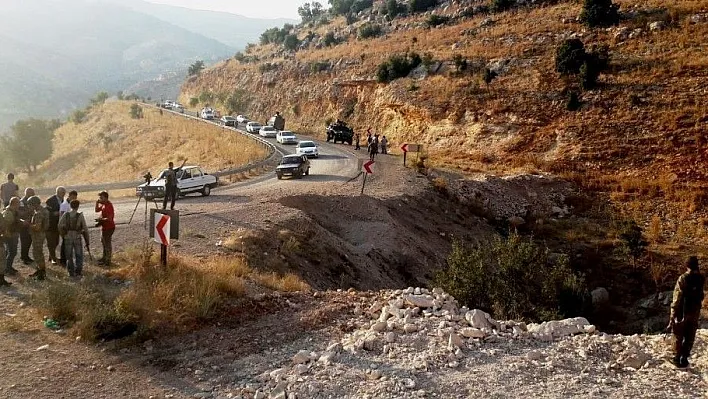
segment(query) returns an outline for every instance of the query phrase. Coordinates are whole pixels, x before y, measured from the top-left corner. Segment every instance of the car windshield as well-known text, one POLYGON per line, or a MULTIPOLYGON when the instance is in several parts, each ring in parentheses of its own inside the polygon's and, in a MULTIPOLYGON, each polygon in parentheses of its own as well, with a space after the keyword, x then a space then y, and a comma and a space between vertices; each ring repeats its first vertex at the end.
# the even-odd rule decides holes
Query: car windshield
POLYGON ((299 142, 299 147, 302 148, 310 147, 314 147, 316 146, 314 142, 301 142, 300 144, 299 142))
POLYGON ((289 157, 285 157, 282 159, 281 164, 294 164, 296 165, 301 163, 302 159, 298 156, 291 156, 289 157))
POLYGON ((226 116, 222 118, 225 120, 234 120, 234 118, 229 116, 226 116))
POLYGON ((275 129, 273 127, 267 126, 262 128, 264 129, 262 130, 269 131, 275 131, 275 129))
POLYGON ((294 137, 295 135, 291 132, 283 132, 282 131, 281 136, 288 137, 294 137))

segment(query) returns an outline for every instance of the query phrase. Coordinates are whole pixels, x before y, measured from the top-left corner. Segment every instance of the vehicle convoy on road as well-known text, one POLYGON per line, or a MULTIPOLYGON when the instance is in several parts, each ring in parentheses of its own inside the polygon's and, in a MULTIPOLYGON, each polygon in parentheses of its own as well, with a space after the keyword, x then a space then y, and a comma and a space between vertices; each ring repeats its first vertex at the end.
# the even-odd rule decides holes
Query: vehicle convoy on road
POLYGON ((319 157, 318 147, 315 142, 311 141, 300 141, 296 147, 296 155, 304 155, 308 157, 312 157, 317 158, 319 157))
POLYGON ((247 122, 246 127, 246 131, 249 133, 259 133, 261 128, 263 127, 260 123, 256 122, 247 122))
POLYGON ((327 142, 333 141, 336 145, 337 142, 352 144, 353 140, 354 132, 352 128, 348 127, 346 123, 342 121, 338 120, 328 126, 326 132, 327 138, 327 142))
POLYGON ((224 126, 230 126, 235 127, 237 124, 237 122, 235 118, 231 116, 227 115, 220 117, 220 124, 224 126))
POLYGON ((251 121, 244 115, 239 115, 236 117, 236 121, 239 123, 245 124, 251 121))
POLYGON ((267 125, 270 126, 274 127, 275 129, 280 131, 285 130, 285 119, 281 116, 279 112, 276 112, 276 114, 268 120, 267 125))
MULTIPOLYGON (((218 178, 205 172, 198 166, 186 166, 175 169, 177 178, 178 196, 182 196, 192 193, 200 193, 204 196, 209 196, 212 189, 217 187, 218 183, 218 178)), ((161 198, 165 196, 165 177, 168 169, 164 169, 155 180, 147 181, 136 188, 136 196, 142 196, 148 199, 161 198)))
POLYGON ((276 137, 278 132, 274 127, 270 126, 263 126, 259 131, 259 135, 266 138, 274 138, 276 137))
POLYGON ((278 143, 285 144, 296 144, 297 142, 297 138, 295 134, 291 131, 279 131, 276 136, 276 140, 278 143))
POLYGON ((200 117, 203 119, 207 120, 211 120, 215 119, 216 115, 216 111, 213 109, 209 107, 204 107, 200 112, 200 117))
POLYGON ((307 156, 301 155, 287 155, 282 158, 280 164, 276 168, 276 174, 279 181, 284 176, 291 176, 298 179, 309 175, 310 167, 310 162, 307 156))

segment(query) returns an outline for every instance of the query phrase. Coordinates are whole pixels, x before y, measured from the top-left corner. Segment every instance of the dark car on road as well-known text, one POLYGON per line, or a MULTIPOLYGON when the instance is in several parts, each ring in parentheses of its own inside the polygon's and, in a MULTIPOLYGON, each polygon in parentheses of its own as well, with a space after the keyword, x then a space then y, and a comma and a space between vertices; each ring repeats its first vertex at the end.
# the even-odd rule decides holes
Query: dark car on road
POLYGON ((300 178, 309 175, 310 167, 310 161, 306 155, 285 155, 276 169, 276 174, 278 179, 282 179, 283 176, 291 176, 295 178, 300 178))

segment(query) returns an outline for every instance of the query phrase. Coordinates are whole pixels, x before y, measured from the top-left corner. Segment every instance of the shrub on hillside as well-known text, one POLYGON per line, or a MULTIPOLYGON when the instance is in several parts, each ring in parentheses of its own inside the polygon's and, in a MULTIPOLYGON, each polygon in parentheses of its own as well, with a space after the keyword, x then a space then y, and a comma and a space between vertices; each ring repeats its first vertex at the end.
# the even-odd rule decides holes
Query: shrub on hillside
POLYGON ((426 25, 429 27, 435 27, 441 25, 447 24, 452 19, 448 16, 443 16, 435 14, 431 15, 430 15, 426 21, 426 25))
POLYGON ((399 4, 397 0, 387 0, 383 9, 383 13, 391 20, 392 20, 402 13, 406 9, 400 4, 399 4))
POLYGON ((69 120, 74 123, 77 124, 84 122, 86 117, 87 117, 87 113, 85 110, 81 109, 77 109, 70 115, 69 120))
POLYGON ((293 51, 297 49, 298 48, 300 44, 300 40, 298 38, 295 34, 290 34, 285 37, 285 38, 283 42, 283 45, 285 49, 293 51))
POLYGON ((502 12, 510 9, 516 5, 516 0, 492 0, 491 5, 491 10, 494 12, 502 12))
POLYGON ((579 110, 582 105, 578 92, 574 91, 569 91, 568 96, 566 103, 566 109, 569 111, 575 111, 579 110))
POLYGON ((358 39, 365 39, 372 38, 380 36, 383 32, 382 28, 379 24, 371 23, 366 23, 359 27, 358 32, 358 39))
POLYGON ((373 0, 355 0, 350 8, 350 12, 353 13, 358 13, 365 10, 370 8, 373 7, 373 0))
POLYGON ((322 42, 324 46, 334 46, 338 44, 339 44, 339 40, 335 35, 333 32, 328 32, 324 35, 323 40, 323 42, 322 42))
POLYGON ((377 72, 377 81, 383 83, 387 83, 399 78, 406 77, 414 69, 422 63, 421 57, 416 53, 412 53, 404 55, 393 55, 385 62, 379 65, 377 72))
POLYGON ((132 104, 130 108, 130 115, 132 119, 142 119, 143 117, 143 109, 137 104, 132 104))
POLYGON ((648 242, 643 237, 643 230, 634 220, 622 222, 618 227, 618 237, 620 238, 622 246, 620 250, 631 258, 633 266, 636 266, 637 261, 646 251, 646 247, 648 246, 648 242))
POLYGON ((590 27, 605 27, 614 25, 619 22, 619 14, 617 5, 613 4, 611 0, 585 0, 583 8, 580 17, 583 22, 590 27))
POLYGON ((585 49, 584 45, 580 39, 568 39, 557 49, 555 61, 556 71, 563 75, 575 75, 579 73, 581 67, 585 61, 586 57, 585 49))
POLYGON ((436 275, 435 284, 445 290, 466 306, 492 312, 496 318, 506 319, 539 320, 577 315, 582 308, 585 291, 583 280, 571 271, 567 256, 554 254, 547 248, 514 234, 507 238, 496 238, 491 242, 472 247, 468 247, 458 242, 453 245, 453 250, 448 258, 447 267, 436 275))
POLYGON ((193 98, 190 98, 189 103, 190 107, 196 107, 199 103, 199 98, 195 97, 191 97, 193 98))
POLYGON ((435 7, 437 4, 437 0, 409 0, 409 11, 412 13, 419 13, 424 12, 431 8, 435 7))

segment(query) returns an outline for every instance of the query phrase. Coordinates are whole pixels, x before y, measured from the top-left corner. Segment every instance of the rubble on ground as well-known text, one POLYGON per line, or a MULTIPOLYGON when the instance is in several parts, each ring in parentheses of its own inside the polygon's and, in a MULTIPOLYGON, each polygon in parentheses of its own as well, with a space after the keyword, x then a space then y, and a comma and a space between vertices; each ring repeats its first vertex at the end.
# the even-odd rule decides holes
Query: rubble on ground
POLYGON ((536 397, 649 397, 653 395, 688 397, 706 387, 698 373, 678 373, 667 361, 669 347, 662 336, 624 336, 601 333, 583 317, 529 324, 521 322, 496 320, 484 311, 460 306, 455 298, 439 289, 409 288, 405 290, 384 291, 368 303, 357 304, 349 323, 354 329, 338 339, 292 350, 291 356, 275 360, 278 366, 266 370, 246 382, 239 398, 394 398, 467 397, 474 394, 489 397, 531 396, 536 397))

